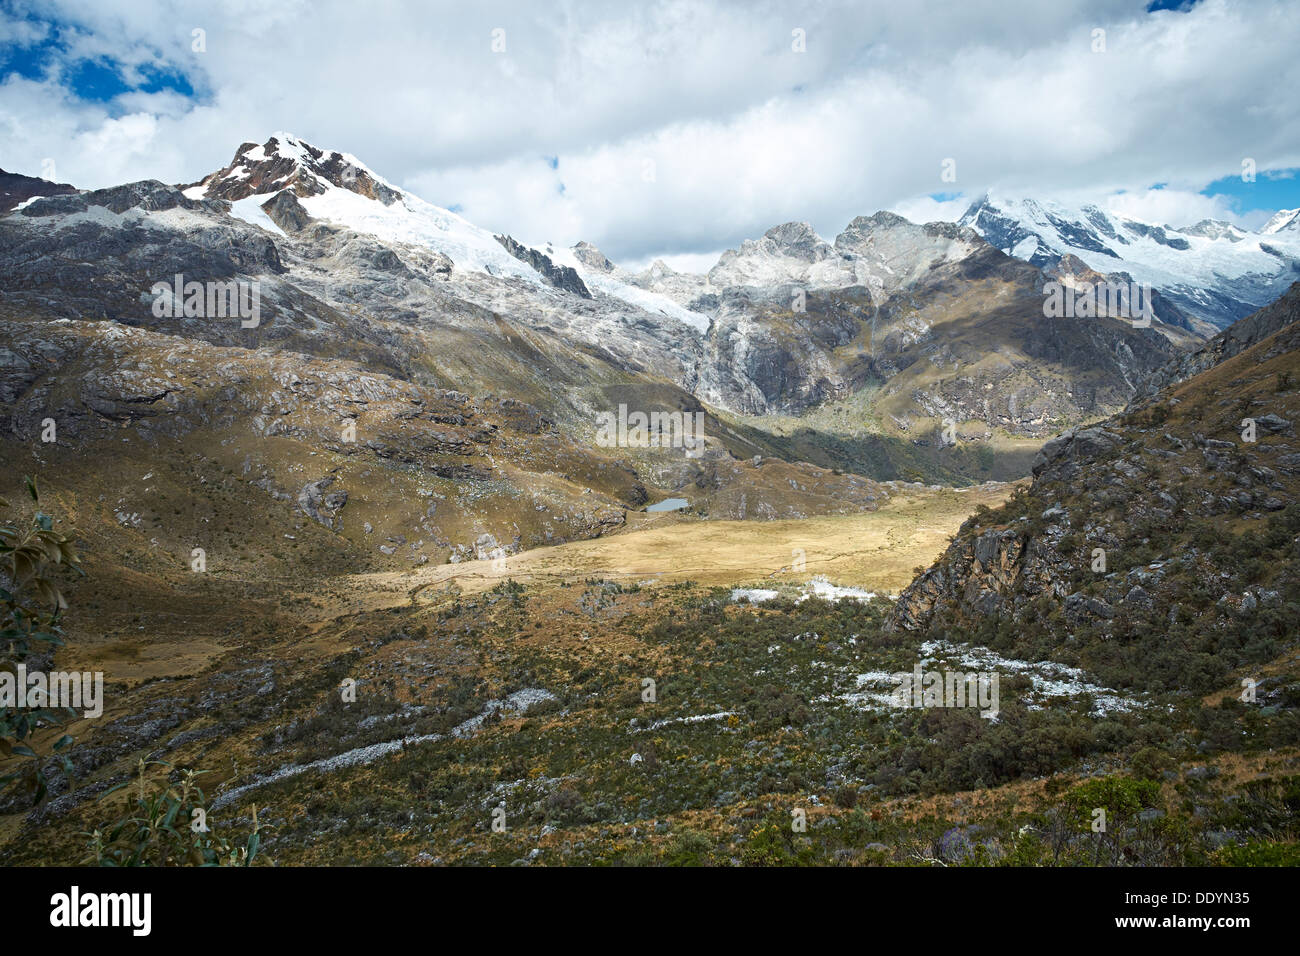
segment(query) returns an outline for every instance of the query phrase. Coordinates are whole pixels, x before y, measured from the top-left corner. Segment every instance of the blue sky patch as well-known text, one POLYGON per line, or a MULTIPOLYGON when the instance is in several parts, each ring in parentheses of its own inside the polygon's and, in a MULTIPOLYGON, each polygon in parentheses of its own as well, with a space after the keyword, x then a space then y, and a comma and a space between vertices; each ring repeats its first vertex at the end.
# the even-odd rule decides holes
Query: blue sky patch
MULTIPOLYGON (((181 72, 148 65, 140 66, 137 71, 143 82, 128 83, 125 78, 127 71, 122 63, 105 57, 68 62, 68 45, 62 34, 64 29, 60 24, 30 16, 25 17, 28 23, 44 25, 47 29, 46 36, 39 42, 26 46, 0 41, 0 81, 14 73, 33 81, 42 81, 59 63, 64 65, 63 84, 77 99, 101 103, 107 102, 124 93, 135 92, 154 93, 171 90, 187 97, 194 97, 195 91, 189 80, 181 72)), ((0 8, 12 13, 8 5, 0 2, 0 8)))
POLYGON ((1291 168, 1279 170, 1258 171, 1253 182, 1243 181, 1241 174, 1228 176, 1210 183, 1200 192, 1208 196, 1227 196, 1238 213, 1246 213, 1257 210, 1275 211, 1279 209, 1288 209, 1300 206, 1300 169, 1291 168))

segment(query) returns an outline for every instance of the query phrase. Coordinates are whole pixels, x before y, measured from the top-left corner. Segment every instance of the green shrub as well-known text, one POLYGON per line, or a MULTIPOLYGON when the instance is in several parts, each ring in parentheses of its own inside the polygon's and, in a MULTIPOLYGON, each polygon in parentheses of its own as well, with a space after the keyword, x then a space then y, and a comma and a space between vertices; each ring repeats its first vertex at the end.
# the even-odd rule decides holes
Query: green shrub
POLYGON ((129 787, 134 789, 134 799, 127 802, 128 814, 115 822, 87 834, 89 847, 86 863, 102 866, 250 866, 258 856, 264 826, 258 822, 255 807, 251 832, 239 845, 212 834, 204 794, 195 779, 204 771, 189 769, 180 771, 178 784, 170 783, 171 765, 163 762, 148 764, 141 760, 138 767, 138 780, 122 784, 106 792, 104 797, 129 787), (168 771, 150 780, 147 771, 150 766, 164 768, 168 771))

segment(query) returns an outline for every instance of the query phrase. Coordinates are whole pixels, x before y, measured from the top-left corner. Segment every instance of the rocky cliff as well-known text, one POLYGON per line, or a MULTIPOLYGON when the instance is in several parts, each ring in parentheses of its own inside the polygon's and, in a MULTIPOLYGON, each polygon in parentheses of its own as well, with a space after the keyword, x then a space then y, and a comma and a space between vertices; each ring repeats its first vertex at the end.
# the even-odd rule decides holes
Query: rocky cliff
POLYGON ((944 555, 904 590, 890 616, 891 628, 980 635, 982 641, 1035 642, 1038 652, 1063 655, 1114 674, 1122 661, 1133 671, 1128 680, 1151 680, 1162 686, 1190 666, 1217 673, 1292 640, 1300 554, 1300 451, 1295 426, 1300 417, 1300 322, 1294 321, 1295 291, 1224 335, 1219 354, 1235 353, 1180 382, 1176 367, 1165 374, 1173 381, 1150 400, 1093 427, 1070 430, 1046 443, 1033 466, 1033 478, 1002 509, 981 511, 966 522, 944 555))

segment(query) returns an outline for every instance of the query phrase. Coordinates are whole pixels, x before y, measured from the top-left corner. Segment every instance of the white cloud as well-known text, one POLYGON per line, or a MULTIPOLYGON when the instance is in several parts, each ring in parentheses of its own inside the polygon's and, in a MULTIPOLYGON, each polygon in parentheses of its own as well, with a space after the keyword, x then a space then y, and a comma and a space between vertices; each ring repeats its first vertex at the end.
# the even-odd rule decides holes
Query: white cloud
POLYGON ((1183 227, 1194 225, 1204 219, 1235 220, 1237 216, 1223 196, 1211 197, 1183 190, 1161 189, 1151 189, 1143 191, 1111 195, 1104 204, 1108 210, 1116 214, 1148 223, 1169 225, 1183 227))
POLYGON ((954 221, 960 217, 971 204, 971 198, 964 195, 960 195, 955 198, 943 200, 937 200, 929 196, 924 196, 900 201, 891 206, 890 210, 914 222, 923 223, 941 221, 954 221))
POLYGON ((435 203, 458 204, 466 218, 530 242, 591 240, 617 261, 712 253, 785 220, 806 220, 831 237, 855 216, 890 207, 914 219, 956 218, 970 198, 989 188, 1046 197, 1086 192, 1095 202, 1122 189, 1133 215, 1181 223, 1234 216, 1222 203, 1197 195, 1205 184, 1235 171, 1247 155, 1265 169, 1300 165, 1300 5, 1279 0, 1205 0, 1189 12, 1146 15, 1143 0, 929 3, 692 3, 664 0, 626 8, 585 0, 559 4, 385 4, 172 0, 58 1, 13 9, 79 24, 69 56, 111 56, 137 71, 147 66, 182 71, 202 96, 199 106, 170 94, 132 94, 107 105, 79 102, 59 85, 65 69, 43 82, 10 79, 0 87, 0 141, 7 167, 33 173, 52 155, 64 180, 95 187, 139 177, 189 182, 228 162, 238 144, 285 128, 319 145, 353 152, 384 175, 435 203), (205 29, 207 52, 190 52, 193 28, 205 29), (1093 28, 1106 29, 1106 53, 1091 52, 1093 28), (939 178, 944 158, 956 161, 956 183, 939 178), (805 30, 807 53, 790 48, 793 29, 805 30), (504 29, 505 53, 492 53, 492 30, 504 29), (939 203, 928 195, 959 193, 963 198, 939 203))
POLYGON ((717 264, 725 249, 719 248, 710 251, 697 253, 667 253, 639 258, 618 263, 621 267, 633 272, 639 272, 648 268, 656 261, 661 261, 675 272, 705 274, 717 264))

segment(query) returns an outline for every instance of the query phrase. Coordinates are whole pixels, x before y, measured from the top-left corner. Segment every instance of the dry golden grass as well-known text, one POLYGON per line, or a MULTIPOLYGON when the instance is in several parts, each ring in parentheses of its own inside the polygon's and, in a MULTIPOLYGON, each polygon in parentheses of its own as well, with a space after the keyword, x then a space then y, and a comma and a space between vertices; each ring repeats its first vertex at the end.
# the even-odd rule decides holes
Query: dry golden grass
POLYGON ((510 578, 524 584, 548 584, 598 578, 629 583, 691 581, 718 586, 803 582, 819 574, 838 584, 893 594, 912 580, 914 567, 929 564, 940 554, 960 525, 980 505, 997 506, 1011 494, 1012 484, 964 490, 918 491, 897 494, 875 512, 784 521, 698 521, 670 515, 650 516, 637 529, 600 538, 527 551, 498 562, 483 560, 425 567, 411 571, 350 575, 346 580, 350 599, 371 609, 427 599, 451 588, 475 594, 510 578), (801 571, 793 567, 799 550, 807 563, 801 571))

